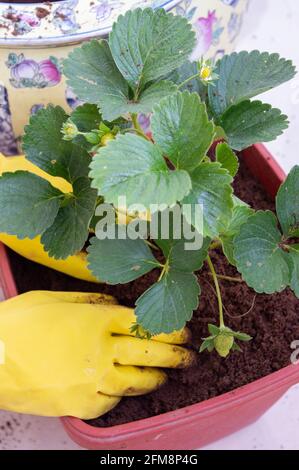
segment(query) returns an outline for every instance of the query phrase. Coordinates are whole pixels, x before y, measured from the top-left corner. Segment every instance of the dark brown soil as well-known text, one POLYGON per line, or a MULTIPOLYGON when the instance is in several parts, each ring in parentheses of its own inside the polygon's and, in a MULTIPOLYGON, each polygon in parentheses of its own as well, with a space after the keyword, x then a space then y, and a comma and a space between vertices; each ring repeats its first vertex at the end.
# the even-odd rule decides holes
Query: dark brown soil
MULTIPOLYGON (((222 359, 214 352, 210 354, 206 352, 198 355, 197 364, 187 370, 168 370, 169 380, 162 388, 146 396, 135 398, 124 398, 116 408, 101 418, 90 421, 91 425, 102 427, 111 426, 148 417, 196 403, 229 391, 258 379, 282 368, 290 363, 291 350, 290 346, 293 341, 299 339, 299 302, 290 290, 272 296, 262 295, 255 297, 255 293, 244 284, 229 283, 223 281, 221 286, 226 313, 227 326, 247 333, 254 338, 251 342, 242 344, 243 353, 235 352, 226 359, 222 359), (254 307, 250 313, 242 317, 251 307, 254 301, 254 307)), ((153 273, 127 286, 97 286, 75 280, 25 260, 10 252, 11 261, 19 292, 37 289, 75 291, 98 291, 114 294, 123 305, 134 306, 135 301, 156 277, 158 273, 153 273)), ((199 274, 202 291, 199 308, 189 326, 193 334, 192 347, 198 350, 202 338, 208 336, 207 323, 217 323, 217 301, 208 271, 205 266, 199 274)), ((248 173, 243 165, 235 185, 237 195, 248 202, 256 209, 274 209, 273 202, 268 199, 263 189, 248 173)), ((228 264, 220 251, 211 254, 218 273, 238 277, 236 270, 228 264)))

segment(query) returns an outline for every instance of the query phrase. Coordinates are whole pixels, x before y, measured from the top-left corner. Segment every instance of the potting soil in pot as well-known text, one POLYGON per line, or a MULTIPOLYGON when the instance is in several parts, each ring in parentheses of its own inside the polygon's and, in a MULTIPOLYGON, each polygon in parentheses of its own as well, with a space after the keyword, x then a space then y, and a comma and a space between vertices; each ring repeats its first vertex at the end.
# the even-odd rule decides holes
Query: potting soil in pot
MULTIPOLYGON (((244 284, 221 281, 222 291, 226 317, 226 324, 234 330, 245 332, 254 338, 251 342, 241 344, 243 352, 234 352, 226 359, 220 358, 216 352, 199 354, 197 364, 187 370, 168 370, 169 381, 161 388, 145 397, 124 398, 116 408, 101 418, 89 421, 93 426, 104 427, 111 426, 149 417, 196 403, 232 390, 269 374, 290 364, 292 351, 291 343, 299 338, 299 301, 290 290, 270 296, 258 295, 244 284)), ((124 305, 133 307, 136 299, 144 292, 159 274, 154 272, 126 286, 99 286, 76 280, 26 260, 10 251, 11 262, 18 289, 20 293, 35 289, 69 291, 97 291, 112 294, 124 305)), ((203 338, 208 336, 207 323, 217 324, 218 318, 217 301, 208 268, 204 267, 198 275, 202 290, 199 307, 189 325, 193 336, 191 346, 198 350, 203 338)), ((274 204, 267 197, 263 189, 248 172, 245 165, 241 165, 241 170, 235 182, 236 195, 246 201, 255 209, 274 209, 274 204)), ((220 250, 211 254, 218 273, 239 278, 236 269, 228 265, 220 250)))

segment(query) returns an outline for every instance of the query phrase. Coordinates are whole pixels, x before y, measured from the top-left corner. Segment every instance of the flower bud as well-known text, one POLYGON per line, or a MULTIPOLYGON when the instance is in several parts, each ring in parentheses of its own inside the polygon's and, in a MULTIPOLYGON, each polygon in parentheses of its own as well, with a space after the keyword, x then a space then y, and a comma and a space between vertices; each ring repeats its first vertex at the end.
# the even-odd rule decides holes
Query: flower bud
POLYGON ((115 139, 115 135, 110 132, 106 134, 101 138, 101 144, 102 146, 106 146, 109 142, 115 139))
POLYGON ((207 81, 211 78, 212 74, 212 68, 208 66, 203 66, 200 72, 200 78, 205 81, 207 81))
POLYGON ((70 120, 69 120, 65 122, 62 127, 62 132, 64 136, 63 139, 67 141, 71 141, 76 137, 78 136, 79 132, 79 131, 76 125, 70 120))
POLYGON ((215 348, 217 352, 221 357, 226 358, 229 354, 234 344, 234 337, 225 333, 221 333, 216 337, 214 341, 215 348))

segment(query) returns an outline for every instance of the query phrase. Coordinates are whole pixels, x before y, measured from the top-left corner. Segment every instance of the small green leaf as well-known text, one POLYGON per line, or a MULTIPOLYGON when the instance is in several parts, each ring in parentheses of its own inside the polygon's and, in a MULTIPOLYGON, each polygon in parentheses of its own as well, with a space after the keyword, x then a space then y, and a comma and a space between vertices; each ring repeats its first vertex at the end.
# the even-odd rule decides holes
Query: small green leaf
POLYGON ((99 279, 110 284, 125 284, 139 278, 159 265, 145 241, 141 239, 133 240, 128 238, 124 239, 117 239, 111 240, 109 239, 101 240, 95 237, 91 240, 91 244, 88 249, 88 256, 89 268, 94 275, 99 279))
POLYGON ((69 117, 61 107, 49 105, 47 108, 39 110, 35 115, 30 118, 30 124, 25 127, 25 135, 23 141, 23 149, 28 159, 33 163, 51 175, 62 177, 72 183, 77 177, 87 176, 88 172, 88 166, 90 162, 90 158, 87 152, 82 148, 69 141, 63 140, 62 127, 69 117))
POLYGON ((162 249, 165 256, 168 260, 171 267, 176 270, 184 272, 192 272, 199 271, 202 267, 204 262, 207 257, 210 243, 210 238, 204 239, 202 248, 197 250, 188 250, 186 247, 189 241, 185 239, 177 240, 157 240, 158 246, 162 249))
POLYGON ((281 59, 278 54, 270 54, 266 52, 262 53, 258 51, 249 52, 244 51, 225 56, 218 62, 215 72, 220 77, 213 85, 209 87, 209 96, 212 109, 214 113, 218 116, 222 114, 231 106, 240 102, 251 98, 267 91, 291 79, 295 76, 295 68, 290 60, 281 59))
POLYGON ((87 103, 77 107, 73 112, 70 117, 70 121, 75 124, 78 130, 85 133, 86 137, 82 135, 79 135, 72 139, 73 143, 77 144, 90 151, 94 145, 98 144, 99 140, 98 134, 90 131, 99 129, 99 127, 102 121, 102 117, 97 106, 93 104, 87 103), (87 134, 90 137, 87 140, 87 134))
POLYGON ((208 327, 209 333, 213 336, 217 336, 220 332, 220 328, 215 325, 211 324, 209 324, 208 327))
POLYGON ((235 236, 239 233, 242 226, 247 222, 249 217, 254 214, 254 210, 247 206, 243 205, 238 205, 234 207, 233 212, 232 218, 228 227, 225 233, 221 234, 220 238, 221 238, 224 253, 229 262, 235 267, 236 264, 234 257, 234 240, 235 236))
POLYGON ((198 307, 199 300, 200 288, 196 276, 190 273, 175 271, 170 270, 160 281, 151 287, 137 300, 135 312, 139 323, 142 327, 154 335, 162 333, 170 333, 184 327, 187 321, 191 319, 193 311, 198 307))
POLYGON ((154 11, 150 8, 141 9, 139 8, 132 11, 128 11, 124 16, 120 16, 117 21, 113 26, 109 39, 110 46, 114 60, 123 76, 134 90, 139 90, 149 82, 154 81, 162 77, 167 75, 185 62, 191 53, 195 45, 195 35, 192 30, 191 26, 185 18, 168 14, 162 9, 154 11))
POLYGON ((234 207, 241 206, 250 207, 249 204, 239 198, 235 195, 233 195, 233 197, 234 207))
POLYGON ((0 232, 16 235, 21 239, 28 238, 33 239, 49 227, 53 222, 58 212, 60 204, 60 200, 63 195, 60 191, 51 186, 49 182, 39 176, 23 171, 19 171, 15 173, 6 173, 0 177, 0 232))
POLYGON ((239 161, 236 155, 227 143, 221 143, 217 145, 216 150, 216 160, 220 163, 223 168, 227 169, 231 176, 235 177, 238 171, 239 167, 239 161))
POLYGON ((199 96, 195 93, 191 94, 187 91, 164 98, 154 109, 154 113, 151 122, 152 130, 155 142, 159 145, 163 152, 172 162, 176 168, 191 170, 198 166, 206 154, 213 141, 214 135, 214 127, 213 122, 209 120, 207 113, 205 104, 200 102, 199 96))
POLYGON ((243 352, 243 351, 239 345, 235 342, 234 343, 232 349, 232 351, 243 352))
POLYGON ((60 208, 57 216, 53 224, 46 230, 42 236, 41 241, 49 255, 56 259, 65 259, 69 256, 79 252, 84 246, 89 234, 89 225, 94 213, 96 202, 96 192, 90 188, 90 180, 87 178, 78 178, 73 185, 73 193, 60 208))
POLYGON ((200 348, 199 352, 201 353, 205 351, 206 350, 211 353, 214 349, 214 338, 208 338, 204 340, 200 348))
MULTIPOLYGON (((194 170, 191 175, 192 183, 192 189, 189 195, 183 200, 183 204, 190 204, 192 208, 196 204, 202 205, 203 215, 203 237, 215 238, 221 233, 225 231, 231 219, 233 206, 232 194, 233 194, 231 185, 232 179, 227 170, 223 169, 219 163, 202 163, 199 167, 194 170)), ((189 223, 197 228, 194 218, 193 211, 191 211, 191 218, 189 213, 185 212, 185 217, 189 223)), ((201 234, 202 227, 198 229, 201 234)))
POLYGON ((94 104, 86 103, 80 106, 79 106, 72 112, 71 117, 72 122, 75 123, 80 132, 88 132, 93 130, 98 129, 102 121, 102 117, 98 107, 94 104))
POLYGON ((128 85, 118 69, 112 57, 108 43, 104 40, 93 40, 73 50, 64 62, 64 73, 68 79, 67 83, 81 100, 94 104, 99 105, 103 114, 103 118, 109 121, 112 121, 121 115, 124 104, 128 101, 129 91, 128 85))
POLYGON ((17 235, 19 239, 28 238, 34 238, 44 232, 53 222, 58 212, 61 198, 63 194, 44 179, 26 171, 18 171, 15 173, 6 173, 0 177, 0 232, 4 232, 12 235, 17 235))
POLYGON ((234 338, 240 341, 244 342, 248 342, 252 340, 252 337, 249 335, 245 333, 239 332, 233 332, 233 334, 234 338))
POLYGON ((240 151, 258 142, 268 142, 277 138, 288 126, 287 116, 283 115, 279 109, 272 108, 270 105, 257 101, 252 102, 248 101, 244 101, 229 108, 221 118, 219 123, 223 128, 227 136, 229 144, 235 150, 240 151))
POLYGON ((277 195, 276 204, 277 213, 279 221, 283 230, 284 235, 287 237, 299 237, 299 166, 295 166, 291 171, 286 180, 282 185, 279 190, 277 195))
POLYGON ((295 295, 299 298, 299 244, 297 245, 292 245, 291 248, 290 255, 289 255, 291 259, 291 282, 290 286, 293 291, 294 291, 295 295))
POLYGON ((125 104, 122 114, 130 112, 131 113, 142 113, 146 114, 152 112, 155 105, 160 102, 163 98, 171 95, 177 92, 177 87, 170 81, 165 80, 149 85, 145 90, 140 93, 138 100, 132 101, 125 104))
POLYGON ((277 226, 277 220, 274 214, 269 211, 259 211, 248 219, 248 221, 241 228, 240 232, 236 237, 234 241, 234 255, 238 270, 248 285, 253 288, 256 292, 270 294, 283 291, 290 284, 290 274, 287 256, 289 255, 280 248, 281 236, 277 226))
POLYGON ((188 173, 182 170, 170 171, 167 166, 162 154, 158 147, 150 142, 138 136, 126 134, 119 136, 105 147, 101 148, 96 156, 92 159, 90 177, 93 179, 92 186, 98 190, 99 194, 104 196, 106 201, 111 203, 117 206, 119 196, 125 196, 127 205, 142 204, 147 208, 153 204, 165 204, 169 206, 183 199, 186 194, 191 190, 191 181, 188 173))
POLYGON ((113 59, 108 43, 104 40, 98 41, 94 40, 74 50, 65 61, 64 66, 64 72, 68 79, 68 84, 74 91, 79 98, 94 104, 100 106, 104 119, 111 122, 123 115, 130 113, 148 113, 152 111, 154 105, 159 102, 161 98, 175 92, 178 88, 172 82, 166 81, 150 84, 147 88, 132 99, 129 88, 127 83, 119 71, 113 59))

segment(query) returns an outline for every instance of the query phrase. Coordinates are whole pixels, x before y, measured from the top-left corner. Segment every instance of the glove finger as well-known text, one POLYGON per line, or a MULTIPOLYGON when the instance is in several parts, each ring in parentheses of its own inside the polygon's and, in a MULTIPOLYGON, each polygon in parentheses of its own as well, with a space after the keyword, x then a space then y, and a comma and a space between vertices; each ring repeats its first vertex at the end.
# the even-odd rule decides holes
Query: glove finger
MULTIPOLYGON (((113 312, 112 308, 110 312, 111 318, 111 322, 110 329, 113 334, 123 335, 135 337, 135 333, 130 332, 131 327, 136 321, 136 317, 133 309, 128 308, 120 306, 116 307, 113 312)), ((165 343, 172 344, 186 344, 190 340, 191 334, 187 327, 181 330, 174 332, 171 334, 164 334, 158 335, 153 337, 152 340, 165 343)))
POLYGON ((105 373, 105 375, 99 384, 98 389, 104 394, 118 396, 136 396, 148 393, 156 389, 165 383, 167 377, 165 373, 154 368, 143 368, 131 366, 126 366, 115 364, 109 373, 105 373))
POLYGON ((41 306, 47 304, 67 302, 68 303, 93 304, 112 305, 118 302, 111 296, 103 294, 89 293, 44 291, 30 291, 0 303, 0 309, 7 311, 11 309, 15 310, 19 307, 21 308, 25 305, 32 307, 39 305, 41 306))
POLYGON ((70 292, 50 292, 50 296, 52 297, 53 301, 84 304, 117 304, 117 300, 113 297, 105 294, 99 293, 92 293, 70 292))
POLYGON ((193 363, 195 356, 193 352, 181 347, 156 341, 120 336, 114 338, 114 358, 116 362, 122 365, 128 365, 171 368, 184 368, 189 366, 193 363))
MULTIPOLYGON (((92 395, 81 394, 75 401, 76 402, 72 403, 72 397, 64 398, 64 403, 67 399, 70 402, 67 406, 67 413, 62 414, 71 416, 86 420, 93 419, 101 416, 105 414, 117 406, 121 399, 121 397, 117 396, 110 396, 99 392, 97 393, 92 392, 92 395)), ((58 416, 62 416, 61 412, 58 416)))
POLYGON ((164 343, 181 345, 185 344, 189 342, 191 338, 191 333, 189 329, 185 328, 179 331, 176 331, 170 334, 161 334, 152 338, 152 340, 164 343))

